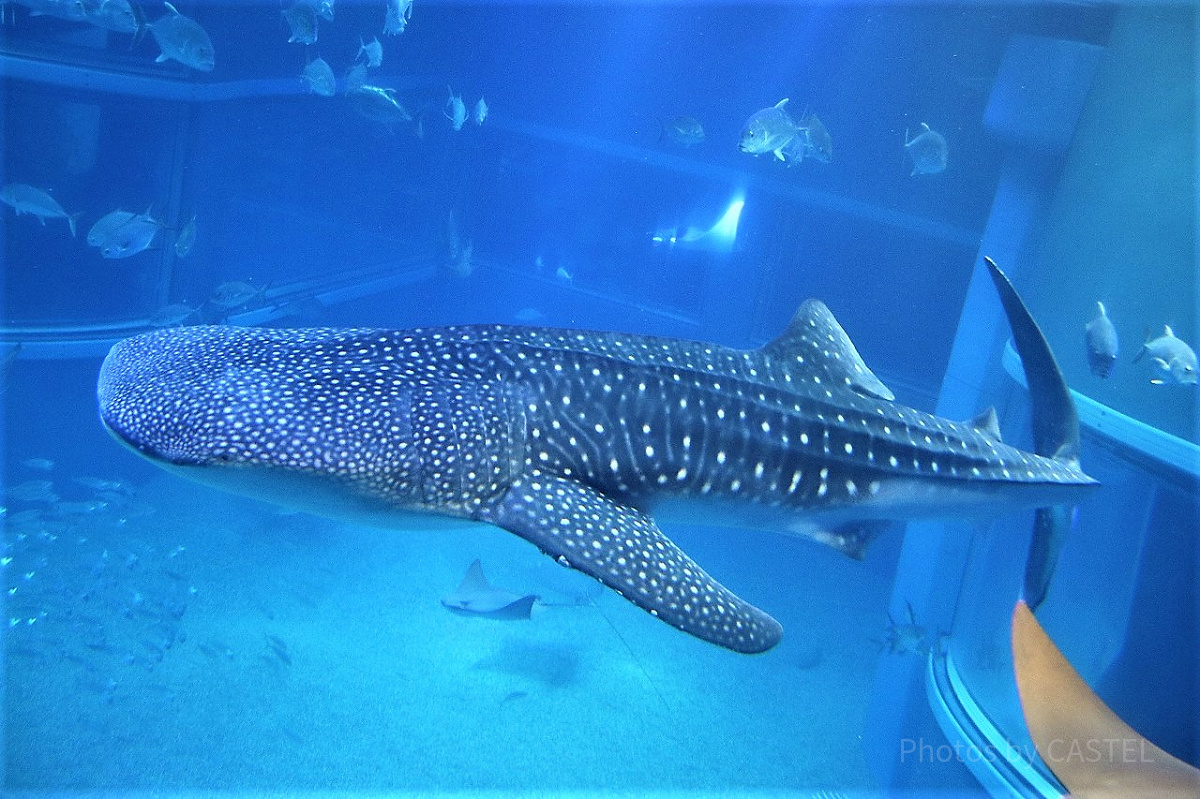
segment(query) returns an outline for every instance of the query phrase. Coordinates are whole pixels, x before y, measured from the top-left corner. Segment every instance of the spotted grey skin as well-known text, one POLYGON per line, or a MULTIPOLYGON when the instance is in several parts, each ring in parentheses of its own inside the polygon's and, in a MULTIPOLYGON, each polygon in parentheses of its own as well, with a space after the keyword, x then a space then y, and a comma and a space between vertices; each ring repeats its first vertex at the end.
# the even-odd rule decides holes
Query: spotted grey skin
POLYGON ((438 514, 491 523, 530 541, 563 564, 584 571, 660 618, 695 636, 743 653, 767 651, 782 636, 779 623, 717 583, 662 533, 649 512, 679 500, 704 500, 747 508, 746 520, 785 531, 797 519, 828 520, 808 533, 848 552, 857 553, 875 532, 874 520, 958 514, 971 497, 990 508, 999 498, 1028 508, 1060 501, 1091 481, 1072 461, 1022 452, 999 442, 993 422, 957 423, 901 406, 867 368, 826 306, 811 299, 802 306, 785 334, 760 350, 742 351, 709 344, 623 334, 501 326, 475 326, 420 330, 180 328, 147 333, 115 345, 101 368, 98 390, 102 420, 115 435, 143 455, 198 479, 322 513, 384 521, 403 512, 438 514))

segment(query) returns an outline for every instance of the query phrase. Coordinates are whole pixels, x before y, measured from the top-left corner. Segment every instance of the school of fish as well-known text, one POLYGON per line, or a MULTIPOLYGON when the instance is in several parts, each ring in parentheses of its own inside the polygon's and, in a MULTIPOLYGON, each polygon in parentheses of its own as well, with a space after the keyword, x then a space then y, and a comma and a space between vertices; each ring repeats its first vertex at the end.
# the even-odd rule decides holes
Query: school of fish
MULTIPOLYGON (((55 17, 133 35, 135 45, 148 33, 159 48, 158 63, 173 61, 202 73, 216 69, 216 47, 202 23, 180 12, 171 2, 163 2, 163 13, 151 21, 141 6, 126 0, 11 0, 34 14, 55 17)), ((424 137, 430 102, 414 113, 399 100, 396 89, 371 83, 369 71, 382 67, 385 47, 376 34, 368 41, 364 35, 340 85, 333 67, 320 55, 307 59, 299 77, 313 95, 332 99, 340 92, 352 111, 392 133, 408 128, 418 138, 424 137)), ((768 154, 790 166, 809 160, 827 164, 833 161, 833 136, 817 114, 806 111, 794 118, 786 98, 751 113, 740 130, 738 149, 752 156, 768 154)), ((154 217, 153 203, 140 214, 118 208, 101 216, 90 228, 85 240, 105 259, 127 259, 163 246, 172 248, 177 258, 189 257, 197 241, 197 216, 180 217, 169 224, 154 217)), ((1144 344, 1132 360, 1150 364, 1152 384, 1196 385, 1198 377, 1197 356, 1189 345, 1164 324, 1161 334, 1153 335, 1147 325, 1144 344)), ((0 201, 13 209, 18 216, 29 215, 45 226, 49 220, 62 220, 73 238, 82 212, 68 212, 49 189, 14 181, 0 188, 0 201)), ((905 129, 901 148, 912 177, 937 176, 947 171, 950 150, 946 137, 923 121, 916 129, 905 129)), ((1093 317, 1085 324, 1085 353, 1089 370, 1099 378, 1109 379, 1119 358, 1119 336, 1103 302, 1096 302, 1093 317)), ((279 12, 288 28, 288 42, 311 46, 318 42, 320 26, 335 21, 335 0, 294 0, 279 12)), ((702 146, 708 140, 701 120, 686 114, 658 118, 660 142, 690 148, 702 146)), ((441 113, 452 131, 461 131, 468 122, 481 127, 491 111, 482 95, 471 105, 449 86, 441 113)), ((448 264, 453 275, 467 278, 474 270, 472 241, 459 234, 451 215, 448 264)), ((413 15, 413 0, 381 0, 382 32, 386 37, 404 33, 413 15)), ((184 314, 166 312, 162 318, 196 319, 196 308, 184 314)), ((244 300, 258 295, 254 290, 244 300)))

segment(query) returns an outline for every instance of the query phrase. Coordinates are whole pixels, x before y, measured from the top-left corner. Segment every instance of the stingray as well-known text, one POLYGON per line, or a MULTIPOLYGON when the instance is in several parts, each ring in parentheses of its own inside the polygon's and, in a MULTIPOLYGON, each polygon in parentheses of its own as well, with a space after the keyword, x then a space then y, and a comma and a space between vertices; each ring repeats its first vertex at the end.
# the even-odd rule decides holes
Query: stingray
POLYGON ((482 570, 480 560, 476 559, 469 567, 461 583, 456 591, 442 598, 442 604, 452 611, 466 615, 474 615, 503 620, 520 619, 530 619, 533 603, 540 598, 536 595, 523 595, 490 585, 482 570))
POLYGON ((1032 740, 1040 756, 1074 797, 1200 797, 1200 771, 1157 747, 1119 718, 1089 687, 1054 644, 1023 600, 1014 609, 1012 624, 1013 659, 1021 705, 1032 740))

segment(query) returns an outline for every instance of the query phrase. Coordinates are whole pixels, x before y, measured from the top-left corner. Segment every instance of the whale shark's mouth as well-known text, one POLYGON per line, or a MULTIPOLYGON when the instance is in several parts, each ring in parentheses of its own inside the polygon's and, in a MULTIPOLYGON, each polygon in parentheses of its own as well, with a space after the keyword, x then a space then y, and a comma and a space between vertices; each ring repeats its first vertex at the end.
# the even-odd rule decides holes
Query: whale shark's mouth
POLYGON ((167 465, 177 467, 198 467, 206 465, 207 461, 197 457, 179 453, 173 453, 138 439, 135 434, 115 425, 102 415, 101 422, 106 431, 118 441, 148 459, 167 465))

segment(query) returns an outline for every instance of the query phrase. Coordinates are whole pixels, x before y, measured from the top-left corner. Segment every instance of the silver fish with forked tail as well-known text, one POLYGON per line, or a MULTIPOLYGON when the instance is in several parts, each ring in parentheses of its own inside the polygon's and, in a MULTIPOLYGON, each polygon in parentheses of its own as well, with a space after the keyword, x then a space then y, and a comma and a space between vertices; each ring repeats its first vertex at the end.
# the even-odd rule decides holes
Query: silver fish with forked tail
POLYGON ((209 35, 202 26, 193 19, 183 15, 169 2, 163 2, 169 13, 148 26, 161 51, 155 62, 162 62, 172 59, 194 69, 207 72, 212 71, 215 66, 215 50, 209 35))
POLYGON ((1170 326, 1164 325, 1163 334, 1154 338, 1148 333, 1142 348, 1134 359, 1136 363, 1148 354, 1157 372, 1150 382, 1157 385, 1166 384, 1169 379, 1179 384, 1188 385, 1197 384, 1199 375, 1196 354, 1190 346, 1176 336, 1170 326))
POLYGON ((914 137, 910 138, 907 129, 905 134, 904 151, 913 164, 910 176, 938 174, 945 171, 948 163, 948 146, 945 137, 925 123, 921 123, 922 130, 914 137))
POLYGON ((18 215, 29 214, 37 218, 44 226, 46 219, 66 219, 72 236, 76 236, 76 224, 80 213, 68 214, 58 202, 46 192, 26 184, 10 183, 0 188, 0 201, 14 209, 18 215))
POLYGON ((1107 315, 1104 303, 1096 302, 1096 316, 1085 326, 1085 340, 1089 367, 1092 373, 1102 378, 1108 378, 1119 354, 1119 340, 1115 327, 1107 315))

